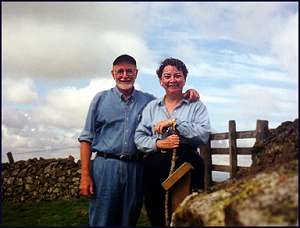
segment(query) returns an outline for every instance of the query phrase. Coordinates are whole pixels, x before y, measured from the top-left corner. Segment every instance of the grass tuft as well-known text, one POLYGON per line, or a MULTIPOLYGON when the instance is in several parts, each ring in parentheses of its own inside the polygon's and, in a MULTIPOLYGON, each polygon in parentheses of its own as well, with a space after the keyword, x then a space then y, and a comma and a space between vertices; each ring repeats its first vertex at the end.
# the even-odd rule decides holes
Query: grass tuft
MULTIPOLYGON (((24 226, 22 227, 33 226, 88 226, 88 202, 89 202, 87 198, 81 197, 81 198, 69 200, 54 200, 50 201, 30 202, 14 203, 6 201, 2 202, 2 226, 24 226)), ((148 218, 144 209, 143 209, 140 216, 137 226, 149 226, 148 218)))

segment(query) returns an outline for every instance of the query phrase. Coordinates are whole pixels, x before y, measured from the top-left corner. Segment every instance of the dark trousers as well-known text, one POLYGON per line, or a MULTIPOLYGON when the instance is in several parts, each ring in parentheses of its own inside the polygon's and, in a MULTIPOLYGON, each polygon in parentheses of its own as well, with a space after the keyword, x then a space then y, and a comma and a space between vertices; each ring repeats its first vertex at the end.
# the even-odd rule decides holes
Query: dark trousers
MULTIPOLYGON (((154 153, 147 156, 143 161, 144 165, 144 177, 143 181, 144 185, 143 187, 144 191, 145 206, 147 213, 149 219, 152 226, 165 226, 165 191, 161 185, 162 182, 168 177, 171 165, 172 152, 171 151, 164 154, 159 152, 154 153)), ((192 189, 202 189, 204 186, 204 164, 203 160, 199 155, 194 152, 183 150, 178 150, 177 153, 178 158, 176 161, 175 169, 185 162, 189 162, 194 168, 191 174, 191 184, 192 189)))

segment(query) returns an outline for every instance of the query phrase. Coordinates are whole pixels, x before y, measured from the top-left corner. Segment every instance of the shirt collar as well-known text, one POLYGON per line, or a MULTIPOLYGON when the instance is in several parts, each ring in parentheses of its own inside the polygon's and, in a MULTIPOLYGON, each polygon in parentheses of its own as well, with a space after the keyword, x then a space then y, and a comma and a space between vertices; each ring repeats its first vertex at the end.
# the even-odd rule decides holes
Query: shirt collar
MULTIPOLYGON (((115 88, 114 86, 113 90, 120 99, 122 101, 124 101, 123 96, 123 95, 116 86, 115 88)), ((135 89, 133 89, 133 91, 131 95, 128 100, 128 101, 135 98, 137 93, 135 89)))
MULTIPOLYGON (((166 96, 163 97, 158 99, 158 105, 163 106, 165 105, 164 101, 164 97, 166 96)), ((181 105, 183 103, 188 104, 191 102, 185 98, 183 98, 181 105)))

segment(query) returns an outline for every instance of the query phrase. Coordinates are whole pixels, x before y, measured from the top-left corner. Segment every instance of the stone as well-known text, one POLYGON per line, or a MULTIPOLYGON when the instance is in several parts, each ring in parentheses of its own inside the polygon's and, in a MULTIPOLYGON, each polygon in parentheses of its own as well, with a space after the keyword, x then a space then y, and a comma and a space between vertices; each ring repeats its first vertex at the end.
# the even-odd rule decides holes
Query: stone
POLYGON ((64 182, 65 181, 65 177, 64 176, 60 176, 58 179, 58 182, 64 182))
POLYGON ((30 176, 29 176, 25 178, 26 182, 27 183, 28 183, 32 184, 33 182, 33 178, 30 176))
POLYGON ((15 178, 13 177, 9 177, 5 179, 4 178, 4 182, 8 183, 6 184, 8 185, 12 185, 14 182, 15 178))
POLYGON ((278 226, 298 226, 298 122, 298 118, 294 121, 287 121, 271 132, 268 138, 264 140, 262 144, 255 144, 253 151, 253 164, 249 170, 240 170, 235 178, 234 178, 212 186, 207 193, 194 193, 186 198, 175 211, 172 216, 172 226, 278 226))
POLYGON ((72 182, 79 182, 80 178, 78 177, 74 177, 73 179, 72 177, 72 182))
POLYGON ((26 190, 30 191, 32 188, 30 184, 25 184, 25 190, 26 190))

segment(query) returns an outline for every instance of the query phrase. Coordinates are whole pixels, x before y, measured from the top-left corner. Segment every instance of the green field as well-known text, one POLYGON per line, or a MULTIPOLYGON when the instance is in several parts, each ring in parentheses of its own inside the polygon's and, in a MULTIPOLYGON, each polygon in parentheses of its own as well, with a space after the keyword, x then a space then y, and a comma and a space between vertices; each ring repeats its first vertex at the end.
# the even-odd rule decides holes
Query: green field
MULTIPOLYGON (((31 202, 15 203, 4 201, 2 207, 2 226, 21 226, 25 227, 30 226, 88 226, 88 198, 80 198, 72 200, 55 200, 51 201, 31 202)), ((149 226, 149 222, 144 209, 143 209, 137 225, 138 226, 149 226)))

